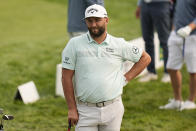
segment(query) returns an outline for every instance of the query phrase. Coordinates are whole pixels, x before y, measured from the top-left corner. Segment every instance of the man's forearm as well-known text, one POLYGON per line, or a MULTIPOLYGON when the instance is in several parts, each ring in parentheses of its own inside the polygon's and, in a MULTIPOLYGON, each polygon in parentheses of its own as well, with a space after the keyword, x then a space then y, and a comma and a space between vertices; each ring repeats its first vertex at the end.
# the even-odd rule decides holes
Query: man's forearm
POLYGON ((139 61, 133 65, 133 66, 125 75, 125 76, 127 80, 128 81, 132 80, 134 78, 140 73, 144 70, 151 61, 151 57, 144 51, 139 61))
POLYGON ((75 98, 74 94, 73 85, 69 85, 68 83, 64 81, 63 84, 64 82, 63 87, 64 93, 68 107, 68 109, 76 109, 76 105, 75 98))
POLYGON ((73 70, 66 69, 62 69, 62 81, 64 93, 67 103, 68 107, 68 121, 71 122, 71 125, 76 125, 78 121, 79 118, 77 109, 76 104, 75 98, 73 85, 72 80, 74 72, 73 70))
POLYGON ((72 76, 71 79, 68 75, 67 77, 67 72, 63 72, 62 78, 62 82, 64 93, 68 107, 69 110, 76 109, 76 103, 75 98, 73 85, 72 80, 72 76))

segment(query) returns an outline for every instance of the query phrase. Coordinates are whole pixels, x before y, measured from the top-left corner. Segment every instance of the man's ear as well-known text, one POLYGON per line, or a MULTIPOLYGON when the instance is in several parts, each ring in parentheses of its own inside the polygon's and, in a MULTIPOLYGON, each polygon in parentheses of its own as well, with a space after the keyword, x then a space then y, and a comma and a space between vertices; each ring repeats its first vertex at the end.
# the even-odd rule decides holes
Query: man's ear
POLYGON ((109 20, 106 16, 105 18, 107 25, 109 21, 109 20))

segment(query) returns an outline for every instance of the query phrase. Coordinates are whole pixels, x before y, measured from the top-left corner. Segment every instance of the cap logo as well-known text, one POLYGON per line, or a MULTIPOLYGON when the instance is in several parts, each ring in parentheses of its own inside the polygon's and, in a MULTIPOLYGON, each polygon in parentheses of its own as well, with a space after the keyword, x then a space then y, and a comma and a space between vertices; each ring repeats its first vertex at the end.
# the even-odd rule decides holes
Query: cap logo
POLYGON ((94 8, 92 8, 88 10, 88 13, 94 14, 94 12, 98 12, 98 10, 94 8))

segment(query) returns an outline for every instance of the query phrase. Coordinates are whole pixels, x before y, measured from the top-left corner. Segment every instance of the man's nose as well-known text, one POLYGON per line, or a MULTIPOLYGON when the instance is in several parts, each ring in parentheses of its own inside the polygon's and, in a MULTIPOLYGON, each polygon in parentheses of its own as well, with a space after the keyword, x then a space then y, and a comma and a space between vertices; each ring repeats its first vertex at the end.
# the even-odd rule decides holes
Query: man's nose
POLYGON ((95 27, 96 26, 96 22, 94 21, 92 21, 91 24, 91 26, 95 27))

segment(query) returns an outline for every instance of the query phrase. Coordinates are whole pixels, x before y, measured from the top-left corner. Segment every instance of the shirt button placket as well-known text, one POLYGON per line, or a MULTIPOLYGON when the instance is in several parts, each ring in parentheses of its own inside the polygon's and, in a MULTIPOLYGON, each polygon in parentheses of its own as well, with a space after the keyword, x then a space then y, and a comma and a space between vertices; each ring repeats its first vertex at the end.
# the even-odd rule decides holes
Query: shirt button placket
POLYGON ((98 58, 102 57, 101 56, 101 47, 98 47, 98 58))

